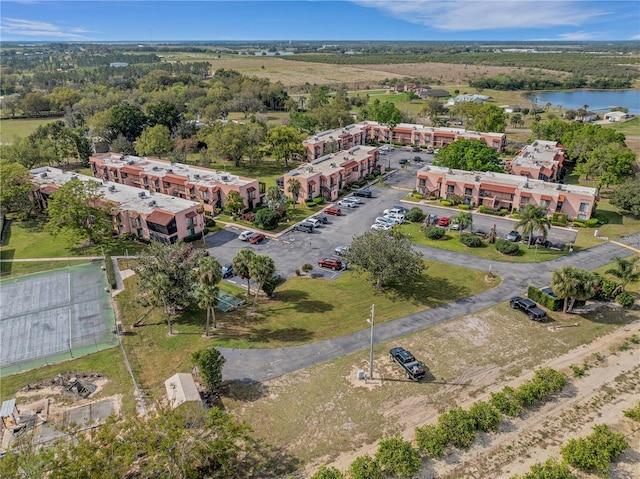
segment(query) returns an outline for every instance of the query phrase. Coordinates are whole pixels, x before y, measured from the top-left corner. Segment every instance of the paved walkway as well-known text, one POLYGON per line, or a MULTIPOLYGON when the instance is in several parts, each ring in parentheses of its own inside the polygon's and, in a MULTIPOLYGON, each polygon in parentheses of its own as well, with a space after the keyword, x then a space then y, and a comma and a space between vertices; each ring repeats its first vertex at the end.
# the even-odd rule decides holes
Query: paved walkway
MULTIPOLYGON (((447 263, 485 271, 490 270, 501 277, 501 284, 494 288, 476 295, 375 326, 374 343, 379 344, 426 328, 433 325, 489 307, 497 303, 508 300, 513 295, 525 290, 530 284, 541 287, 549 284, 552 271, 567 265, 571 265, 589 270, 609 264, 613 256, 625 257, 634 253, 628 246, 640 244, 640 231, 615 243, 609 242, 551 261, 539 263, 512 263, 491 261, 486 259, 424 246, 415 246, 426 257, 447 263)), ((218 348, 226 360, 223 372, 223 379, 244 382, 260 382, 368 348, 370 337, 370 328, 361 331, 337 338, 294 347, 274 349, 252 349, 218 348)))

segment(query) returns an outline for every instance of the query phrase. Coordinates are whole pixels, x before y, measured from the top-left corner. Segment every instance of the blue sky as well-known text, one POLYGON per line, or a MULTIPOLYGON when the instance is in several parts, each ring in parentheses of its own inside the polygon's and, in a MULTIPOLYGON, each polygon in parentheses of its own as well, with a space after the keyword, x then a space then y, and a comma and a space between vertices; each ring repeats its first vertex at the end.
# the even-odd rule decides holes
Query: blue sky
POLYGON ((292 40, 330 40, 483 41, 605 41, 640 40, 640 2, 636 0, 613 1, 555 0, 362 0, 326 1, 322 0, 256 1, 233 0, 167 1, 110 1, 2 0, 0 14, 0 41, 125 41, 292 40))

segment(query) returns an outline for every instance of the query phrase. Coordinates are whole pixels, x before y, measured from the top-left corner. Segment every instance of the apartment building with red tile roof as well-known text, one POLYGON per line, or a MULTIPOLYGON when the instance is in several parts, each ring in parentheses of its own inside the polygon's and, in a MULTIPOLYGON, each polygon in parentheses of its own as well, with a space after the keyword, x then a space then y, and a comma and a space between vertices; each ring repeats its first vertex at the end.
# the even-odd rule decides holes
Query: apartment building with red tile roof
POLYGON ((511 174, 521 176, 525 176, 532 179, 537 179, 554 182, 561 180, 563 164, 567 156, 564 147, 556 141, 535 140, 531 145, 527 145, 521 149, 519 153, 511 160, 507 162, 507 171, 511 174))

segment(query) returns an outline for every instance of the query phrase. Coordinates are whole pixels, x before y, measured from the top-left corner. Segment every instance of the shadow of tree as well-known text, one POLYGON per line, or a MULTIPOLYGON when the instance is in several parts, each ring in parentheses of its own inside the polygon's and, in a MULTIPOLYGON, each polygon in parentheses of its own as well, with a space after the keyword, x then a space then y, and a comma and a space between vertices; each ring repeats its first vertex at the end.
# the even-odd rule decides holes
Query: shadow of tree
POLYGON ((297 311, 301 313, 322 313, 331 311, 335 308, 333 305, 327 302, 314 300, 308 301, 302 301, 295 303, 293 307, 297 311))
POLYGON ((269 328, 255 328, 249 331, 247 339, 250 342, 268 342, 272 341, 295 342, 299 342, 310 341, 314 335, 312 332, 302 328, 287 328, 274 330, 269 328))
POLYGON ((457 300, 470 294, 470 290, 466 286, 452 282, 447 279, 435 278, 429 276, 428 272, 422 275, 419 279, 399 285, 384 289, 382 292, 393 300, 402 300, 429 307, 434 307, 446 303, 457 300))

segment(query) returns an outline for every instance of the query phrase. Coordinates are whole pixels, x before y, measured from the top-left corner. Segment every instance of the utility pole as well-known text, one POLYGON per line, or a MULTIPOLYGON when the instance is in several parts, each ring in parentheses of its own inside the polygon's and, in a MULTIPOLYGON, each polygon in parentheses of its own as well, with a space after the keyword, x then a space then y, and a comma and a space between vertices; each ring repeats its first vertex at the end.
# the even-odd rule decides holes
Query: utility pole
POLYGON ((373 348, 374 344, 373 340, 374 338, 374 320, 375 306, 374 303, 371 307, 371 317, 366 320, 371 325, 370 332, 370 362, 369 375, 369 379, 373 379, 373 372, 374 350, 373 348))

